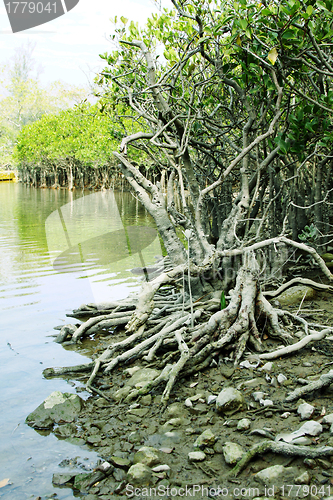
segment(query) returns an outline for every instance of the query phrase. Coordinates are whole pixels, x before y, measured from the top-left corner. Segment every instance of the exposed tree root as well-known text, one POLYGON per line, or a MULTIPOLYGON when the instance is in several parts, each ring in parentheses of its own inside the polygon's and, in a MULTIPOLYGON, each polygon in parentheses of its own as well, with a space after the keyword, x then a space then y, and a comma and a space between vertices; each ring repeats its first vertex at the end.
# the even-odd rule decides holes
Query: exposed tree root
POLYGON ((315 391, 320 390, 327 387, 333 383, 333 370, 331 370, 326 374, 322 374, 319 379, 297 389, 288 395, 285 399, 286 403, 292 402, 306 395, 310 394, 315 391))
MULTIPOLYGON (((226 348, 237 366, 245 351, 249 348, 259 353, 259 359, 273 359, 280 356, 296 352, 310 342, 324 338, 326 334, 331 332, 331 328, 325 328, 320 331, 310 330, 306 320, 287 311, 276 309, 269 303, 267 296, 274 297, 290 286, 301 283, 322 290, 333 290, 331 286, 319 285, 309 280, 300 279, 292 280, 281 287, 275 292, 262 292, 259 283, 259 268, 253 251, 244 252, 242 266, 238 272, 234 288, 229 291, 229 304, 221 310, 220 292, 206 292, 207 286, 202 288, 202 296, 195 296, 192 302, 191 294, 184 295, 184 290, 177 292, 183 282, 183 277, 187 269, 185 265, 180 265, 159 275, 150 282, 144 284, 139 295, 120 301, 98 306, 90 304, 74 311, 73 316, 87 318, 86 314, 91 314, 90 318, 77 328, 66 325, 66 336, 64 332, 58 342, 71 336, 73 344, 85 337, 101 331, 107 332, 117 325, 126 325, 127 338, 109 345, 102 354, 97 357, 92 364, 84 365, 84 370, 92 369, 87 385, 87 390, 103 395, 93 384, 100 371, 109 374, 118 366, 140 360, 150 363, 154 361, 154 366, 161 370, 159 376, 139 389, 133 389, 126 399, 128 401, 147 393, 160 385, 164 386, 161 403, 166 404, 176 381, 180 378, 208 367, 214 358, 218 357, 226 348), (283 343, 285 347, 270 353, 264 353, 263 333, 283 343), (292 331, 303 329, 304 338, 296 343, 292 331)), ((49 369, 44 372, 46 376, 62 375, 80 370, 71 367, 60 369, 49 369)), ((207 272, 209 265, 199 268, 190 264, 191 276, 195 275, 196 285, 200 280, 200 273, 207 272)))
POLYGON ((320 447, 301 446, 278 442, 270 441, 263 441, 263 442, 256 444, 245 454, 231 471, 230 476, 237 477, 254 457, 262 453, 271 452, 288 456, 295 456, 311 458, 316 458, 333 455, 333 447, 328 446, 320 447))
POLYGON ((264 353, 259 355, 259 359, 267 360, 274 359, 278 358, 278 357, 293 353, 298 351, 304 347, 310 342, 315 341, 322 340, 328 334, 332 333, 333 328, 328 328, 320 332, 316 332, 312 331, 312 333, 302 338, 300 341, 293 344, 269 353, 264 353))

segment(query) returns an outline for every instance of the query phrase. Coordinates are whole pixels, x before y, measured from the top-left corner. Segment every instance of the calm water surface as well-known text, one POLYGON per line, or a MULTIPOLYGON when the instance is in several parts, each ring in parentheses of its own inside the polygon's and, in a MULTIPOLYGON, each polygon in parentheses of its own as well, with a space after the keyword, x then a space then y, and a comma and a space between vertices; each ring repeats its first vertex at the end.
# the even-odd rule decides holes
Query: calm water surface
POLYGON ((54 488, 51 483, 53 473, 67 471, 57 465, 64 459, 77 457, 88 466, 96 464, 96 453, 57 438, 52 434, 45 436, 28 427, 24 422, 27 415, 33 410, 54 390, 75 393, 75 384, 59 379, 45 380, 41 374, 45 367, 73 365, 85 362, 86 358, 72 350, 67 350, 53 342, 54 326, 71 322, 65 315, 82 303, 110 301, 124 297, 137 290, 140 284, 130 270, 135 267, 152 264, 155 256, 162 252, 152 219, 129 193, 75 191, 71 193, 65 190, 40 190, 13 183, 0 182, 0 399, 1 403, 0 426, 0 482, 8 477, 10 484, 0 489, 0 497, 9 500, 24 500, 39 495, 43 497, 56 492, 59 499, 74 499, 71 489, 54 488))

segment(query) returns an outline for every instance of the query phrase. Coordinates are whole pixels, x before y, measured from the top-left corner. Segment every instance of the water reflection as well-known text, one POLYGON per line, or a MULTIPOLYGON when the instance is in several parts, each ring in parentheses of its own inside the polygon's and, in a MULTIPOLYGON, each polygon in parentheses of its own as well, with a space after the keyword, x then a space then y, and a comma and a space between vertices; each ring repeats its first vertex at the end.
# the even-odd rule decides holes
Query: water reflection
POLYGON ((87 361, 75 351, 67 351, 53 342, 54 326, 67 323, 66 313, 83 303, 118 299, 137 289, 140 285, 136 276, 131 273, 132 268, 154 263, 154 256, 161 253, 159 241, 152 220, 139 203, 128 193, 98 193, 58 190, 39 190, 18 184, 0 184, 0 403, 2 409, 0 431, 0 481, 8 477, 13 484, 0 489, 4 500, 24 500, 34 495, 46 496, 56 492, 60 500, 73 498, 71 491, 54 489, 51 483, 53 473, 64 471, 57 466, 62 460, 76 456, 87 457, 89 462, 95 460, 96 455, 52 436, 41 436, 24 424, 25 416, 38 406, 52 391, 75 392, 75 387, 64 380, 43 380, 41 373, 48 366, 74 365, 87 361), (65 272, 64 264, 74 272, 65 272), (80 263, 77 254, 81 244, 80 263), (66 225, 67 239, 61 218, 66 225))

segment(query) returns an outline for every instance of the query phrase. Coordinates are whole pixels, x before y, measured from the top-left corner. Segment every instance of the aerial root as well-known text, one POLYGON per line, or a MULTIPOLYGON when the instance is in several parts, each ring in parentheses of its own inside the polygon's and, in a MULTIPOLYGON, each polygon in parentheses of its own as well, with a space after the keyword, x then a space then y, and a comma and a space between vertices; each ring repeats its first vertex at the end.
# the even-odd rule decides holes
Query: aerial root
POLYGON ((295 343, 268 353, 264 353, 259 355, 259 359, 266 360, 274 359, 285 355, 293 353, 298 351, 304 347, 309 343, 313 341, 316 341, 324 339, 326 335, 332 333, 332 328, 327 328, 319 332, 312 331, 312 333, 304 337, 299 341, 295 343))
MULTIPOLYGON (((249 344, 258 354, 259 360, 270 359, 295 352, 305 346, 308 342, 322 339, 333 330, 325 327, 318 332, 309 329, 309 325, 305 319, 286 311, 275 309, 267 300, 268 293, 260 291, 259 278, 259 269, 254 255, 250 251, 244 258, 244 263, 238 272, 234 289, 229 291, 230 300, 227 306, 221 310, 221 302, 216 293, 210 296, 204 295, 193 302, 185 302, 182 293, 175 293, 178 278, 183 275, 184 265, 163 273, 152 281, 144 284, 139 296, 99 306, 90 304, 75 311, 76 316, 92 313, 92 317, 72 332, 72 342, 77 342, 83 337, 100 330, 108 330, 112 326, 126 323, 127 337, 110 345, 92 363, 78 367, 45 370, 45 376, 62 375, 84 371, 91 371, 87 384, 87 389, 108 399, 113 396, 104 395, 93 386, 99 371, 109 375, 117 366, 131 363, 135 360, 142 360, 161 370, 158 376, 143 387, 131 391, 125 401, 129 401, 146 393, 164 383, 162 403, 166 404, 173 388, 178 379, 204 369, 210 365, 214 359, 227 349, 229 355, 237 366, 249 344), (288 345, 271 353, 262 353, 264 346, 262 338, 264 332, 288 345), (304 331, 305 338, 293 344, 294 338, 290 331, 295 324, 304 331)), ((307 285, 314 286, 312 280, 305 280, 307 285)), ((291 286, 296 283, 292 280, 283 287, 291 286)), ((333 287, 323 287, 330 291, 333 287)))
POLYGON ((289 403, 294 401, 317 390, 320 390, 327 387, 333 383, 333 370, 331 370, 326 374, 322 374, 319 379, 297 389, 292 392, 285 398, 285 403, 289 403))
POLYGON ((295 456, 310 458, 314 459, 326 456, 333 456, 333 447, 328 446, 320 447, 301 446, 278 442, 270 441, 263 441, 263 442, 256 444, 247 452, 243 456, 236 465, 230 472, 230 476, 237 477, 246 467, 255 456, 263 453, 270 452, 294 457, 295 456))

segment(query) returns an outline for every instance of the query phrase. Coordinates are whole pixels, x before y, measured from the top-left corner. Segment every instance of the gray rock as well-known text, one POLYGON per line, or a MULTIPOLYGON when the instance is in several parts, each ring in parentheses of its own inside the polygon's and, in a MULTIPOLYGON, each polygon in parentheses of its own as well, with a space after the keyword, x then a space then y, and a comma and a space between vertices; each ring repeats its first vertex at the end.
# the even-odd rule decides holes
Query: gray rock
POLYGON ((280 385, 283 385, 286 380, 287 382, 287 378, 284 374, 280 374, 277 376, 277 380, 280 385))
POLYGON ((48 396, 34 411, 27 416, 26 423, 30 426, 37 429, 44 429, 51 428, 54 423, 73 422, 82 409, 83 403, 82 399, 78 395, 67 393, 62 393, 59 391, 55 391, 48 396))
POLYGON ((311 405, 307 403, 303 403, 298 406, 297 412, 301 417, 302 420, 305 420, 310 419, 315 409, 314 406, 311 405))
POLYGON ((172 418, 163 424, 162 428, 163 432, 166 432, 172 430, 173 428, 181 426, 183 422, 183 419, 181 418, 172 418))
POLYGON ((116 401, 120 401, 127 397, 131 390, 131 387, 127 386, 124 387, 118 390, 110 396, 116 401))
POLYGON ((243 408, 244 402, 244 398, 241 392, 233 388, 229 387, 222 390, 219 394, 216 400, 216 410, 219 412, 226 412, 235 410, 243 408))
POLYGON ((274 366, 273 363, 274 362, 268 361, 270 362, 266 362, 260 369, 262 371, 268 372, 267 373, 272 371, 274 366))
POLYGON ((333 424, 333 414, 328 414, 323 417, 322 422, 324 424, 331 424, 329 425, 333 424))
POLYGON ((245 431, 251 428, 251 423, 250 419, 246 418, 244 418, 240 420, 239 421, 237 425, 237 430, 240 431, 245 431))
POLYGON ((260 402, 259 401, 265 397, 263 396, 265 396, 269 394, 261 391, 257 391, 252 393, 252 396, 256 402, 260 402))
POLYGON ((153 380, 160 375, 160 371, 154 369, 148 368, 143 368, 141 369, 136 371, 132 376, 127 382, 126 385, 131 387, 135 387, 139 388, 143 386, 148 382, 152 381, 153 380))
POLYGON ((187 410, 185 410, 183 405, 180 403, 173 403, 166 408, 166 412, 165 412, 167 416, 173 418, 175 417, 176 418, 187 415, 187 410))
POLYGON ((295 479, 295 484, 299 485, 299 484, 303 485, 307 485, 310 483, 311 479, 311 477, 308 471, 306 471, 304 472, 296 478, 295 479))
POLYGON ((206 455, 204 452, 200 451, 193 451, 195 452, 190 452, 188 455, 188 460, 191 462, 196 462, 205 460, 206 456, 206 455))
POLYGON ((255 474, 254 475, 254 479, 262 484, 266 486, 273 486, 275 487, 280 485, 278 484, 295 484, 294 478, 298 471, 296 467, 285 467, 281 465, 276 465, 264 469, 255 474), (289 482, 286 481, 293 481, 289 482))
POLYGON ((274 404, 272 400, 268 399, 260 399, 260 405, 265 407, 269 406, 273 406, 274 404))
POLYGON ((137 463, 133 465, 132 465, 128 471, 127 475, 128 481, 131 484, 135 486, 143 486, 149 484, 151 480, 152 476, 152 472, 150 468, 146 465, 142 463, 137 463))
POLYGON ((133 460, 134 464, 140 463, 146 465, 150 467, 159 464, 161 460, 160 459, 160 455, 157 449, 152 447, 144 446, 143 445, 135 454, 133 460))
POLYGON ((279 296, 279 301, 282 306, 295 304, 301 302, 305 295, 305 300, 312 300, 316 295, 316 291, 309 287, 302 285, 297 285, 286 290, 281 294, 279 296))
POLYGON ((244 453, 244 451, 242 447, 236 443, 228 442, 226 442, 223 447, 223 455, 226 462, 228 464, 232 465, 238 462, 242 457, 244 453))
POLYGON ((316 436, 322 433, 323 429, 322 425, 318 422, 312 420, 307 422, 303 424, 299 430, 299 432, 303 432, 304 434, 312 436, 316 436))
POLYGON ((52 479, 52 483, 56 486, 61 486, 71 481, 76 474, 79 474, 77 473, 54 473, 52 479))
POLYGON ((200 448, 208 446, 209 447, 213 446, 215 442, 215 436, 211 430, 210 429, 206 429, 203 433, 199 435, 194 444, 195 449, 196 448, 200 448))

